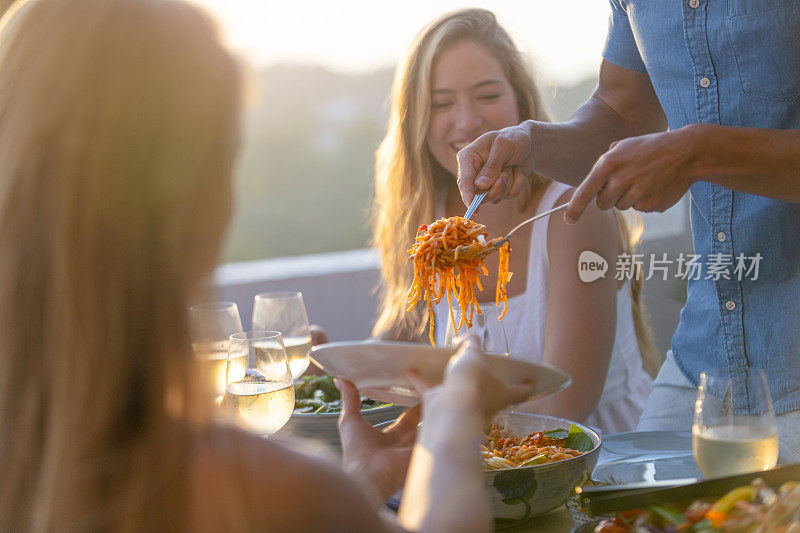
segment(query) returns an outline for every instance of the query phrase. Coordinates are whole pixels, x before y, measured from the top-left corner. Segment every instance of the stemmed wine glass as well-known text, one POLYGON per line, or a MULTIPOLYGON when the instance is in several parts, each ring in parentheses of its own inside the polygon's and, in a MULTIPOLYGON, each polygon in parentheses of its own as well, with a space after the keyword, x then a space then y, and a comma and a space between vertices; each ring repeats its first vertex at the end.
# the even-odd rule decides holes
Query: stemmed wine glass
MULTIPOLYGON (((506 332, 499 317, 503 309, 496 305, 487 303, 480 304, 481 314, 475 312, 472 322, 472 327, 463 326, 458 332, 459 335, 476 334, 480 340, 483 352, 488 354, 509 356, 509 350, 506 332)), ((453 347, 455 335, 451 316, 449 316, 445 340, 445 347, 453 347)), ((457 325, 460 320, 460 315, 457 311, 453 315, 457 325)))
POLYGON ((289 367, 288 360, 281 333, 277 331, 251 331, 231 335, 227 359, 226 388, 223 403, 224 410, 234 423, 243 428, 263 436, 267 436, 273 434, 285 425, 293 412, 295 399, 294 382, 289 367))
POLYGON ((217 404, 221 403, 225 390, 226 383, 225 379, 228 355, 229 339, 232 334, 242 332, 242 325, 237 305, 232 302, 213 302, 190 306, 189 311, 190 330, 193 350, 200 366, 200 374, 204 387, 214 397, 217 404))
POLYGON ((311 337, 308 318, 303 299, 302 294, 296 290, 291 292, 267 292, 256 295, 253 312, 252 322, 254 330, 274 330, 282 333, 290 368, 294 379, 299 378, 305 371, 309 364, 309 355, 311 347, 311 337))
POLYGON ((706 478, 724 476, 769 469, 776 465, 778 454, 778 444, 777 427, 772 402, 764 372, 756 368, 749 368, 737 373, 732 373, 727 369, 715 369, 701 373, 696 403, 693 428, 693 452, 699 469, 706 478), (745 406, 734 405, 734 391, 738 392, 745 406))

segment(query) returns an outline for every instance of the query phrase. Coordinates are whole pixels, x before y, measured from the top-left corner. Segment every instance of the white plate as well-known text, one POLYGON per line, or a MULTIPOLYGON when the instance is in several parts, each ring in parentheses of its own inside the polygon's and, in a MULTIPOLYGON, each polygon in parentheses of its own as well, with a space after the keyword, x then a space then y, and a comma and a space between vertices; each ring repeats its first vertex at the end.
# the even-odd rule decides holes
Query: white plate
MULTIPOLYGON (((404 375, 406 370, 415 369, 424 379, 433 384, 441 383, 447 362, 456 349, 435 347, 422 343, 370 341, 338 342, 316 346, 312 349, 311 358, 327 373, 353 382, 363 395, 385 402, 408 406, 418 403, 418 396, 404 375)), ((541 363, 533 363, 498 355, 486 355, 491 367, 509 384, 517 384, 531 380, 537 382, 533 398, 537 398, 565 389, 572 381, 568 374, 552 366, 541 363)))
POLYGON ((597 465, 592 475, 593 480, 611 484, 653 482, 694 478, 698 480, 701 476, 694 459, 692 449, 692 438, 690 432, 666 431, 644 431, 640 432, 630 432, 604 436, 597 465))

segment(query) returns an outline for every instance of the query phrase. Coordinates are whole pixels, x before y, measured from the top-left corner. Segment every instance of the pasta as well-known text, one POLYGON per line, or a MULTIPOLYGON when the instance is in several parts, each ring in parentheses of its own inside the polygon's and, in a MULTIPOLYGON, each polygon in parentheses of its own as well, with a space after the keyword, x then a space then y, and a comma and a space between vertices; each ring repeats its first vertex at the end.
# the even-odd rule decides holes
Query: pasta
POLYGON ((544 432, 534 432, 522 437, 514 437, 502 426, 492 423, 485 443, 480 447, 485 469, 505 469, 531 465, 548 463, 579 456, 584 452, 565 447, 566 439, 553 437, 544 432))
MULTIPOLYGON (((440 219, 429 225, 420 226, 413 245, 408 252, 414 266, 414 277, 407 299, 410 312, 421 299, 427 302, 430 320, 429 333, 431 344, 434 344, 434 317, 433 308, 446 294, 455 334, 464 325, 471 327, 475 310, 481 314, 475 291, 483 289, 478 275, 488 273, 483 263, 483 257, 492 247, 492 242, 486 240, 487 233, 484 225, 457 216, 440 219), (460 320, 457 327, 453 313, 452 298, 454 294, 460 310, 460 320)), ((503 302, 504 308, 500 318, 504 317, 507 310, 507 294, 506 285, 512 276, 508 271, 510 248, 506 241, 499 249, 499 267, 496 294, 496 304, 503 302)))

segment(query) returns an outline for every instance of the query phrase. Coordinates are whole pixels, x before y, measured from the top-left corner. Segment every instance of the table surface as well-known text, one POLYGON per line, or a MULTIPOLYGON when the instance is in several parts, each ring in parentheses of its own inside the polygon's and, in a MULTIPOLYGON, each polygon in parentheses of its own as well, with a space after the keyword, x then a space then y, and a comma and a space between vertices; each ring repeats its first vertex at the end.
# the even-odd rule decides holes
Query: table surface
MULTIPOLYGON (((570 533, 575 526, 564 504, 558 508, 544 515, 533 518, 524 524, 515 527, 498 530, 503 533, 520 533, 527 532, 550 533, 570 533)), ((383 510, 394 515, 394 511, 387 507, 383 510)))
POLYGON ((570 533, 575 526, 565 506, 562 506, 544 515, 532 519, 528 522, 522 525, 513 528, 501 530, 504 533, 518 533, 527 532, 550 533, 570 533))

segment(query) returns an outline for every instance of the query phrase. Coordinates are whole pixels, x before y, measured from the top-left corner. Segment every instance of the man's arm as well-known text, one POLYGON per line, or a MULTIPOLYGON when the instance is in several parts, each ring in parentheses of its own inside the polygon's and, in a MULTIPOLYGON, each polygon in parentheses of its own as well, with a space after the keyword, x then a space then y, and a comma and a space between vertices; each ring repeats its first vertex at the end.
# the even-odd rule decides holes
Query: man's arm
POLYGON ((700 139, 704 149, 698 154, 694 174, 704 180, 742 192, 764 196, 792 202, 800 202, 800 130, 773 130, 700 124, 687 127, 696 138, 700 139))
POLYGON ((598 88, 590 99, 582 105, 571 119, 564 123, 549 123, 529 120, 517 126, 484 134, 458 154, 459 168, 459 185, 464 203, 469 204, 477 189, 490 189, 487 201, 515 195, 520 191, 527 176, 536 173, 551 179, 577 185, 585 178, 598 158, 617 140, 666 129, 666 120, 647 74, 638 72, 604 61, 601 66, 598 88))
POLYGON ((601 156, 576 192, 564 216, 568 222, 577 220, 594 199, 601 209, 616 207, 623 210, 633 207, 640 211, 663 211, 676 203, 696 181, 705 181, 743 192, 794 202, 800 202, 800 181, 797 170, 800 166, 800 132, 796 130, 772 130, 704 124, 695 124, 664 133, 645 135, 626 139, 612 145, 611 149, 601 156))
POLYGON ((553 180, 565 182, 575 186, 579 185, 589 172, 599 157, 606 152, 612 143, 621 139, 665 130, 667 125, 665 116, 655 94, 648 75, 624 68, 604 61, 601 66, 598 86, 595 92, 576 112, 567 123, 542 123, 532 124, 532 138, 533 172, 553 180))

